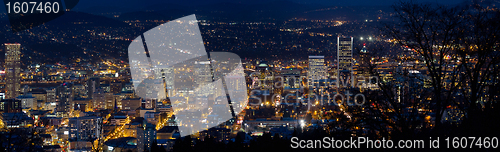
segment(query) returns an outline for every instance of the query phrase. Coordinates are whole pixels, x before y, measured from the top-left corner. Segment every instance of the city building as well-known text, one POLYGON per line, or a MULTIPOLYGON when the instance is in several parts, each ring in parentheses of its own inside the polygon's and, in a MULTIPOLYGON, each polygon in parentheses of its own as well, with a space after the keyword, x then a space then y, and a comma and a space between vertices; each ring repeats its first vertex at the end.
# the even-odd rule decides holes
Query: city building
POLYGON ((290 118, 286 119, 280 120, 273 120, 261 119, 245 121, 243 124, 244 127, 247 132, 251 132, 258 131, 256 132, 262 131, 266 131, 272 128, 276 128, 285 127, 291 130, 292 130, 295 128, 299 127, 299 120, 290 118))
POLYGON ((164 126, 164 127, 158 130, 157 133, 157 139, 175 139, 180 137, 180 135, 179 130, 177 126, 164 126))
POLYGON ((172 115, 173 110, 172 106, 168 105, 160 105, 162 106, 157 106, 156 108, 157 112, 166 113, 170 115, 171 113, 172 115))
MULTIPOLYGON (((253 85, 259 85, 257 86, 253 86, 254 88, 256 87, 260 87, 261 90, 268 90, 272 92, 272 91, 274 88, 274 80, 275 72, 272 70, 274 69, 272 65, 269 65, 267 61, 257 61, 256 64, 257 65, 255 69, 257 73, 256 74, 258 75, 253 75, 252 73, 251 77, 256 77, 258 82, 261 82, 253 85)), ((217 93, 216 95, 221 95, 217 93)))
POLYGON ((109 119, 110 119, 110 124, 113 125, 118 125, 118 126, 126 124, 127 120, 127 115, 123 113, 117 113, 113 114, 109 119))
POLYGON ((23 95, 16 97, 16 99, 21 101, 21 105, 22 109, 30 109, 37 110, 37 103, 35 99, 35 98, 30 95, 23 95))
POLYGON ((223 128, 218 128, 214 127, 207 130, 205 130, 199 133, 200 137, 200 139, 204 139, 205 137, 209 137, 213 138, 218 142, 228 143, 230 139, 231 129, 223 128))
POLYGON ((77 117, 69 118, 69 124, 68 122, 69 132, 69 140, 78 141, 87 141, 92 140, 98 138, 101 134, 102 126, 102 118, 94 116, 85 116, 83 117, 77 117))
POLYGON ((154 112, 146 111, 148 112, 144 113, 144 119, 148 121, 147 122, 155 125, 157 124, 160 117, 160 112, 154 112))
POLYGON ((73 110, 79 110, 83 112, 91 111, 92 107, 92 100, 87 98, 74 98, 72 104, 73 110))
POLYGON ((371 85, 369 84, 370 70, 369 68, 370 64, 370 59, 368 55, 369 52, 368 52, 365 44, 364 44, 362 49, 360 50, 359 55, 360 56, 358 68, 357 74, 356 72, 357 77, 361 77, 359 78, 357 78, 357 83, 355 84, 363 84, 363 86, 358 86, 356 87, 367 88, 371 85))
POLYGON ((0 92, 0 100, 3 99, 5 99, 5 92, 1 91, 3 92, 0 92))
POLYGON ((35 101, 37 105, 37 109, 43 109, 47 100, 47 94, 45 90, 43 89, 36 89, 38 90, 33 90, 28 93, 28 94, 32 94, 30 95, 35 98, 34 102, 35 101))
POLYGON ((57 103, 55 102, 45 102, 43 106, 43 108, 44 110, 55 111, 57 107, 57 103))
POLYGON ((78 98, 86 98, 87 96, 85 86, 80 84, 75 84, 73 87, 74 96, 78 98))
POLYGON ((353 41, 353 37, 339 37, 341 36, 337 37, 337 62, 338 60, 337 72, 338 76, 337 77, 337 81, 342 80, 340 81, 351 82, 353 81, 349 78, 352 78, 352 74, 353 62, 352 55, 353 41))
POLYGON ((202 96, 207 96, 213 92, 213 85, 209 85, 212 83, 212 73, 210 63, 210 61, 198 61, 200 62, 195 62, 195 68, 194 75, 198 77, 195 81, 195 82, 199 87, 200 90, 197 91, 197 95, 202 96))
POLYGON ((136 109, 141 107, 141 100, 143 99, 139 98, 126 98, 121 100, 122 108, 124 110, 133 110, 135 111, 136 109))
POLYGON ((95 90, 92 94, 93 105, 94 109, 106 109, 105 94, 103 89, 99 88, 97 89, 95 89, 95 90))
POLYGON ((124 84, 122 88, 122 92, 127 92, 135 90, 133 88, 133 84, 131 83, 128 83, 124 84))
POLYGON ((116 102, 114 94, 110 92, 106 92, 105 94, 104 92, 104 97, 106 105, 106 109, 112 110, 116 108, 115 106, 116 102))
POLYGON ((69 147, 68 147, 70 152, 77 152, 92 151, 92 143, 89 141, 69 141, 69 147))
POLYGON ((324 60, 324 56, 309 56, 308 64, 309 69, 308 70, 308 86, 313 88, 319 85, 319 81, 322 80, 327 79, 327 73, 325 64, 324 60))
POLYGON ((85 86, 86 88, 87 97, 89 98, 93 98, 94 93, 96 90, 96 89, 100 87, 100 79, 97 77, 92 77, 94 78, 89 78, 86 82, 85 86))
POLYGON ((46 93, 46 102, 56 102, 56 88, 48 88, 50 89, 45 89, 46 93))
POLYGON ((143 123, 143 125, 138 127, 137 128, 137 147, 138 151, 142 152, 145 151, 150 151, 151 145, 156 138, 156 130, 154 125, 149 123, 143 123))
POLYGON ((22 108, 21 103, 21 101, 16 99, 2 99, 4 100, 0 100, 0 112, 7 113, 14 113, 21 112, 22 108))
POLYGON ((290 90, 294 91, 301 88, 300 87, 302 82, 300 75, 300 74, 301 71, 298 69, 289 68, 291 69, 285 69, 281 71, 282 75, 284 78, 284 82, 283 86, 285 90, 290 90))
POLYGON ((61 125, 62 119, 62 117, 40 117, 40 120, 43 125, 47 127, 52 126, 56 126, 56 127, 60 125, 61 125))
POLYGON ((71 104, 74 97, 73 90, 73 88, 72 90, 73 84, 71 83, 63 83, 63 84, 57 87, 56 89, 56 93, 58 98, 56 99, 58 104, 57 105, 57 111, 60 112, 68 112, 72 109, 71 104))
POLYGON ((20 92, 20 82, 21 78, 20 76, 21 68, 21 64, 20 57, 21 53, 20 48, 21 50, 21 45, 18 43, 5 43, 6 52, 5 55, 5 74, 6 74, 5 78, 6 86, 5 84, 6 92, 6 99, 11 99, 16 97, 19 96, 20 92))
POLYGON ((122 84, 120 83, 110 83, 110 92, 114 94, 121 93, 122 89, 122 84))
POLYGON ((174 94, 175 82, 174 80, 175 76, 174 68, 172 67, 158 67, 154 69, 155 79, 159 79, 160 80, 164 83, 163 86, 165 87, 167 96, 170 95, 174 94))
POLYGON ((32 126, 34 121, 33 118, 29 117, 26 113, 22 112, 16 112, 12 113, 2 113, 2 118, 3 122, 7 128, 20 128, 27 127, 30 125, 32 126))
POLYGON ((124 137, 120 138, 107 140, 104 144, 103 152, 143 152, 145 151, 140 151, 138 150, 137 139, 133 137, 124 137))

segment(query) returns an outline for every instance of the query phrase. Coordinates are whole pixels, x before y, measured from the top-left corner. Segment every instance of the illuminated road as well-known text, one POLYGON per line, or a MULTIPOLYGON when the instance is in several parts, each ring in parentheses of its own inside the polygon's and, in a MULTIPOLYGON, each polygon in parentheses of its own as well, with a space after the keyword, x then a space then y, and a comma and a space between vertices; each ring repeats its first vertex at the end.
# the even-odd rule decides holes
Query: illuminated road
POLYGON ((170 117, 169 115, 166 119, 160 120, 162 121, 157 124, 155 129, 158 130, 162 128, 163 128, 170 118, 170 117))
POLYGON ((105 142, 110 139, 114 139, 122 137, 125 137, 125 132, 123 130, 125 125, 130 123, 131 121, 129 116, 128 115, 124 123, 120 126, 115 128, 109 135, 105 137, 104 142, 105 142))
POLYGON ((0 128, 4 128, 5 126, 3 120, 2 116, 1 118, 0 116, 0 128))
MULTIPOLYGON (((43 80, 41 81, 21 81, 21 84, 59 84, 67 82, 77 82, 82 80, 55 80, 49 81, 43 80)), ((102 80, 127 80, 131 78, 123 77, 103 77, 99 79, 102 80)), ((0 82, 0 85, 5 85, 5 82, 0 82)))

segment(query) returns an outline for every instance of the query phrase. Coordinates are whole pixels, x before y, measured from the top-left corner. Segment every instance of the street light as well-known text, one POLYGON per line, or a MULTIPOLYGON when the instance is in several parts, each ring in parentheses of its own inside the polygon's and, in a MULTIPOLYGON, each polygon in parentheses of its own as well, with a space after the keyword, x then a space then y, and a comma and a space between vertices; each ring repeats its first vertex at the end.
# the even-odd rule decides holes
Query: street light
POLYGON ((301 127, 303 128, 305 125, 305 121, 304 120, 300 120, 299 122, 301 127))

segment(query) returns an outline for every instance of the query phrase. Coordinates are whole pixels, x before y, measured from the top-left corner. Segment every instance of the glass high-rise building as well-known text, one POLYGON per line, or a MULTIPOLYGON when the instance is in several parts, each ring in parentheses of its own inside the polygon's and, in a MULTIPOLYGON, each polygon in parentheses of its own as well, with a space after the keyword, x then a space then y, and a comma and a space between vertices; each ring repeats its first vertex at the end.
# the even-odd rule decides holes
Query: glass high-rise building
POLYGON ((370 87, 366 84, 371 81, 369 81, 370 73, 370 61, 367 50, 366 45, 363 45, 363 48, 361 49, 359 53, 360 59, 358 63, 359 63, 358 68, 356 80, 357 80, 356 84, 364 84, 363 86, 359 86, 357 87, 365 88, 370 87))
POLYGON ((326 67, 324 63, 324 56, 309 56, 308 63, 309 63, 308 68, 309 66, 308 73, 308 85, 309 87, 318 86, 319 81, 327 78, 327 72, 326 67))
POLYGON ((353 60, 352 58, 353 38, 354 37, 340 37, 340 35, 337 39, 337 58, 338 62, 337 71, 338 75, 337 79, 341 79, 344 81, 348 80, 349 82, 352 80, 348 79, 352 77, 353 60))
POLYGON ((195 66, 194 73, 195 71, 194 75, 198 78, 195 81, 198 87, 196 89, 198 97, 199 96, 208 96, 212 91, 213 93, 213 88, 214 86, 212 84, 213 79, 212 78, 212 73, 210 63, 211 65, 210 61, 198 61, 200 62, 196 62, 194 66, 195 66))
POLYGON ((21 65, 20 58, 21 53, 20 50, 21 45, 18 43, 5 43, 6 52, 5 57, 6 87, 6 99, 10 99, 14 98, 18 96, 20 92, 20 69, 21 65))
POLYGON ((57 98, 58 96, 57 111, 60 112, 67 112, 71 111, 72 105, 71 107, 73 100, 74 96, 73 89, 74 84, 72 83, 64 83, 62 84, 56 88, 57 98))

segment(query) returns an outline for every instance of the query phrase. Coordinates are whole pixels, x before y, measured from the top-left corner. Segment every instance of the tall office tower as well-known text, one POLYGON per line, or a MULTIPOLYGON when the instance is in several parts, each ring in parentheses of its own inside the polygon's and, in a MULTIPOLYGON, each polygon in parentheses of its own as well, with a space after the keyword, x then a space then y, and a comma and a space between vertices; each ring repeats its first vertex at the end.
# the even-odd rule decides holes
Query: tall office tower
POLYGON ((175 88, 174 86, 175 82, 174 80, 175 76, 174 69, 173 67, 165 66, 159 66, 154 69, 154 78, 160 80, 160 81, 162 84, 161 86, 165 87, 165 93, 166 97, 169 97, 169 95, 175 94, 173 88, 175 88))
POLYGON ((324 63, 324 56, 309 56, 309 60, 308 79, 308 86, 310 87, 314 87, 319 86, 320 79, 321 80, 323 80, 327 78, 327 72, 326 67, 324 63))
POLYGON ((195 76, 198 77, 195 81, 197 81, 195 83, 200 87, 196 88, 200 90, 196 90, 198 96, 208 96, 212 91, 213 93, 213 85, 211 85, 212 81, 212 75, 210 61, 200 61, 195 63, 195 76), (202 86, 207 86, 205 87, 201 87, 202 86))
POLYGON ((162 71, 164 71, 163 78, 165 82, 165 86, 167 91, 167 95, 169 96, 174 93, 172 92, 174 91, 173 88, 175 88, 174 77, 175 77, 174 68, 170 67, 171 68, 167 68, 162 71))
POLYGON ((338 57, 337 55, 338 62, 337 71, 338 75, 337 79, 340 80, 351 83, 353 79, 348 79, 353 77, 352 76, 352 69, 353 65, 352 54, 353 41, 353 37, 338 37, 337 40, 337 51, 338 57))
POLYGON ((56 88, 58 102, 57 107, 57 111, 60 112, 67 112, 71 111, 71 104, 73 100, 74 96, 73 89, 73 84, 71 83, 64 83, 56 88))
POLYGON ((96 90, 96 89, 100 87, 100 79, 98 77, 95 77, 87 79, 85 86, 86 88, 87 97, 89 98, 93 98, 93 95, 96 90))
POLYGON ((6 99, 12 99, 18 96, 20 92, 20 65, 21 67, 20 56, 21 52, 20 51, 20 44, 18 43, 6 43, 5 45, 4 43, 6 50, 5 58, 6 84, 6 99))
MULTIPOLYGON (((363 45, 363 47, 360 51, 360 57, 358 69, 357 74, 358 78, 359 77, 361 76, 365 78, 363 79, 359 79, 356 81, 366 84, 366 81, 368 81, 370 74, 369 64, 370 60, 368 56, 368 52, 365 45, 363 45)), ((357 82, 356 84, 358 84, 357 82)))

